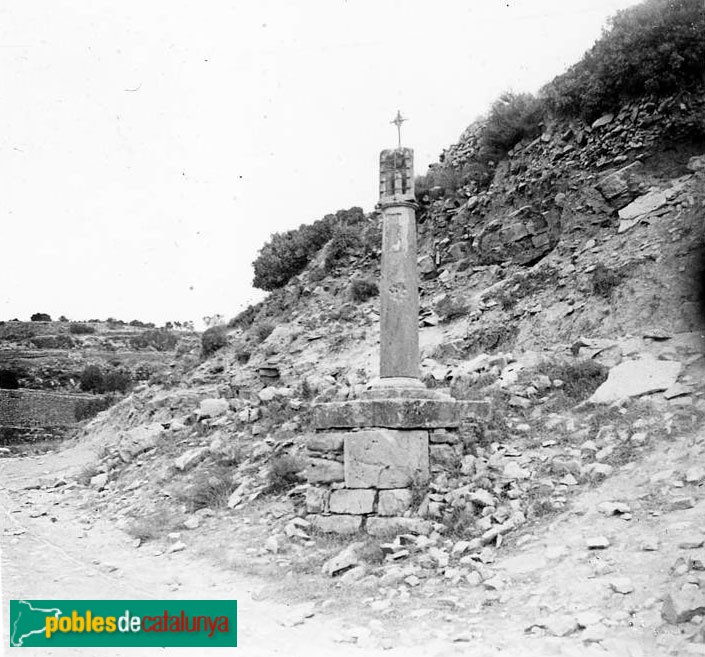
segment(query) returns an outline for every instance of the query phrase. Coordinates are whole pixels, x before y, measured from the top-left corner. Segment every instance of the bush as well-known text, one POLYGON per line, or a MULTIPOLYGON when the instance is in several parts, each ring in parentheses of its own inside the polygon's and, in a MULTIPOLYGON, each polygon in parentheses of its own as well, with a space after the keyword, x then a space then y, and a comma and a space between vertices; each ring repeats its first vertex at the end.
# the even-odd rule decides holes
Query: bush
POLYGON ((184 489, 178 497, 186 503, 189 513, 205 508, 215 509, 225 507, 230 496, 237 486, 233 481, 233 467, 220 465, 204 469, 198 472, 199 479, 184 489))
POLYGON ((77 421, 89 419, 108 408, 114 403, 115 399, 111 396, 103 396, 92 399, 81 399, 77 400, 74 409, 74 414, 77 421))
POLYGON ((76 335, 81 335, 94 334, 96 331, 95 327, 86 324, 78 323, 71 323, 69 326, 69 333, 76 335))
POLYGON ((300 459, 290 455, 281 455, 273 458, 270 464, 268 480, 268 485, 267 492, 274 494, 282 492, 299 483, 299 473, 305 468, 300 459))
POLYGON ((164 351, 173 350, 176 346, 178 342, 178 336, 168 329, 151 329, 143 332, 138 335, 131 338, 130 343, 134 349, 145 349, 152 348, 158 351, 164 351))
POLYGON ((592 284, 594 293, 605 298, 610 298, 615 288, 619 286, 623 278, 622 274, 600 263, 596 267, 592 275, 592 284))
POLYGON ((253 326, 252 331, 254 338, 258 344, 264 342, 274 330, 275 326, 272 322, 263 321, 253 326))
POLYGON ((609 371, 607 367, 593 360, 585 360, 581 361, 556 364, 552 363, 544 363, 537 368, 538 372, 546 375, 552 380, 558 379, 563 381, 562 391, 569 400, 574 403, 579 403, 589 398, 594 392, 607 378, 609 371))
POLYGON ((375 281, 368 279, 354 279, 350 285, 350 293, 354 301, 360 303, 364 302, 373 297, 379 295, 379 289, 377 284, 375 281))
POLYGON ((610 25, 597 42, 578 63, 543 88, 542 93, 548 106, 557 113, 570 116, 580 115, 590 120, 627 99, 644 94, 666 94, 701 83, 705 64, 705 11, 701 0, 648 0, 639 5, 619 11, 610 21, 610 25))
POLYGON ((103 383, 103 392, 117 392, 124 393, 131 389, 133 382, 132 377, 129 371, 124 369, 114 369, 105 375, 103 383))
POLYGON ((12 390, 20 388, 19 382, 19 378, 15 372, 10 370, 4 369, 0 369, 0 389, 12 390))
POLYGON ((359 229, 353 226, 340 226, 335 229, 333 236, 327 246, 324 264, 324 270, 329 273, 337 264, 341 263, 344 259, 362 246, 362 240, 359 233, 359 229))
POLYGON ((73 340, 69 335, 61 334, 59 335, 37 335, 30 339, 31 344, 40 349, 70 349, 75 345, 73 340))
POLYGON ((101 393, 104 389, 104 379, 102 371, 98 365, 88 365, 82 370, 80 377, 80 388, 85 392, 101 393))
POLYGON ((30 318, 32 322, 48 322, 52 321, 50 315, 45 313, 36 313, 30 316, 32 317, 30 318))
POLYGON ((542 118, 542 108, 540 102, 530 94, 516 94, 506 91, 492 106, 484 128, 481 133, 480 142, 480 159, 486 162, 500 160, 518 143, 525 138, 533 139, 540 131, 539 124, 542 118))
POLYGON ((262 302, 254 305, 248 305, 248 307, 233 318, 229 320, 227 326, 230 328, 239 328, 245 330, 253 324, 257 315, 262 308, 262 302))
POLYGON ((302 225, 298 228, 282 233, 275 233, 262 248, 253 264, 254 274, 253 286, 267 291, 271 291, 282 287, 305 268, 315 255, 333 236, 335 226, 357 224, 364 220, 364 214, 361 208, 355 207, 346 210, 340 210, 335 215, 331 214, 309 225, 302 225))
POLYGON ((223 326, 213 326, 205 331, 201 337, 202 356, 206 358, 209 357, 217 351, 226 346, 228 342, 227 331, 227 327, 223 326))

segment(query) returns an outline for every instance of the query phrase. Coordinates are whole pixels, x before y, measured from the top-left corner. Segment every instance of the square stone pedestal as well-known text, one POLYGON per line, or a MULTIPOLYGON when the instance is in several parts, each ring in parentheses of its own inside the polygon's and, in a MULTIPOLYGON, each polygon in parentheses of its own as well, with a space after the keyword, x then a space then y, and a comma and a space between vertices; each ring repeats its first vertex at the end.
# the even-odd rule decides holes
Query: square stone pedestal
POLYGON ((463 420, 488 415, 489 407, 487 402, 461 401, 438 395, 433 399, 412 398, 366 399, 315 405, 313 409, 313 423, 316 430, 307 440, 309 461, 306 476, 311 486, 306 496, 308 520, 321 531, 347 534, 365 530, 373 536, 396 532, 427 533, 431 531, 431 523, 412 516, 412 506, 420 501, 413 496, 429 479, 432 461, 436 464, 451 461, 459 442, 458 429, 463 420))

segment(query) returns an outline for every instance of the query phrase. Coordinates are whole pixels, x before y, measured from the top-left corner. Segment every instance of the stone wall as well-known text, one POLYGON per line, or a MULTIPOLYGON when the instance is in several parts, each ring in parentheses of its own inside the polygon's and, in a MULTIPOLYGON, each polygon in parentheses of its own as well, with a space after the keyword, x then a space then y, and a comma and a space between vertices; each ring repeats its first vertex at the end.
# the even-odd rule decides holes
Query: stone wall
POLYGON ((353 533, 363 529, 374 535, 381 535, 398 530, 424 533, 430 523, 410 516, 415 494, 427 484, 430 473, 448 461, 459 462, 461 455, 457 430, 402 430, 375 428, 354 431, 319 433, 310 436, 307 443, 309 452, 308 481, 314 485, 307 492, 307 511, 312 514, 309 518, 320 530, 341 533, 353 533))
POLYGON ((72 394, 65 394, 21 389, 23 390, 0 390, 0 428, 28 428, 69 426, 76 423, 75 409, 78 400, 94 398, 90 395, 72 394))

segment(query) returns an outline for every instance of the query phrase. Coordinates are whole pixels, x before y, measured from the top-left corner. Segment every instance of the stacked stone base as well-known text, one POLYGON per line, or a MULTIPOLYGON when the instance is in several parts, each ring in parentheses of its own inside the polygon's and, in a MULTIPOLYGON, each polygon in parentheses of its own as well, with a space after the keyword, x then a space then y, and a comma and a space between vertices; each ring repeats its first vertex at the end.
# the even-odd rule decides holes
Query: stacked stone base
POLYGON ((459 446, 458 427, 466 417, 487 414, 487 405, 477 402, 456 402, 452 399, 413 401, 406 399, 388 399, 328 404, 322 404, 314 408, 314 425, 319 430, 309 437, 307 478, 311 486, 307 493, 308 520, 321 531, 348 534, 364 531, 372 535, 381 536, 394 533, 430 533, 432 526, 430 522, 412 516, 412 509, 433 471, 457 460, 459 446))

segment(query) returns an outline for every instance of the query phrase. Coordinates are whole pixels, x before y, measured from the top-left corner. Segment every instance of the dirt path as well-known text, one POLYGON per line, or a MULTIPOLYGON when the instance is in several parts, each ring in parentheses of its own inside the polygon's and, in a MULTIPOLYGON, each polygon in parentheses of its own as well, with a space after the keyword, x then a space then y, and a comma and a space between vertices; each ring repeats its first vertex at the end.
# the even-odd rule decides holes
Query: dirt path
MULTIPOLYGON (((239 605, 239 654, 254 657, 268 655, 474 655, 595 657, 639 657, 704 654, 702 646, 684 642, 684 636, 698 627, 666 626, 660 619, 660 601, 674 579, 671 569, 677 558, 685 555, 678 542, 703 530, 705 491, 700 485, 683 485, 681 473, 694 463, 705 463, 705 437, 702 433, 664 445, 642 463, 625 467, 601 486, 587 490, 576 497, 571 511, 510 540, 490 566, 495 573, 496 591, 455 586, 439 575, 411 592, 404 586, 361 592, 359 600, 343 613, 332 614, 309 605, 290 605, 258 597, 263 581, 221 569, 187 551, 158 555, 153 546, 134 547, 132 539, 107 520, 89 521, 68 486, 32 490, 41 476, 77 470, 94 457, 88 448, 75 446, 57 453, 0 461, 0 499, 3 605, 6 615, 10 598, 237 598, 239 605), (600 502, 620 501, 630 505, 631 519, 600 513, 600 502), (610 545, 606 550, 588 551, 584 542, 591 536, 606 536, 610 545), (691 497, 695 506, 674 509, 673 499, 691 497), (614 590, 615 584, 626 578, 632 590, 622 594, 614 590), (351 628, 358 628, 357 644, 350 644, 351 628), (644 543, 658 539, 654 550, 644 551, 644 543), (370 635, 358 629, 373 626, 370 635), (576 617, 584 629, 574 626, 576 617)), ((134 655, 134 650, 101 650, 103 655, 134 655)), ((214 655, 224 651, 209 649, 202 654, 214 655)), ((146 651, 139 654, 164 654, 163 650, 146 651)), ((4 626, 3 645, 10 643, 4 626)), ((174 648, 169 654, 188 654, 174 648)))
MULTIPOLYGON (((340 635, 338 624, 317 614, 307 618, 311 611, 306 605, 294 607, 253 599, 262 584, 215 568, 207 562, 182 553, 157 556, 148 550, 135 550, 129 537, 105 520, 92 525, 83 525, 76 508, 62 502, 60 493, 24 489, 43 475, 78 468, 90 454, 72 450, 32 458, 8 459, 0 462, 0 496, 3 611, 8 619, 9 600, 15 598, 67 598, 238 599, 239 653, 246 656, 285 655, 360 655, 360 649, 334 642, 340 635)), ((172 649, 173 654, 233 654, 223 649, 180 650, 172 649)), ((66 649, 36 650, 25 648, 22 654, 67 655, 66 649)), ((101 655, 135 655, 132 649, 101 649, 101 655)), ((7 624, 3 628, 3 646, 10 645, 7 624)), ((140 650, 141 655, 164 654, 164 650, 140 650)))

